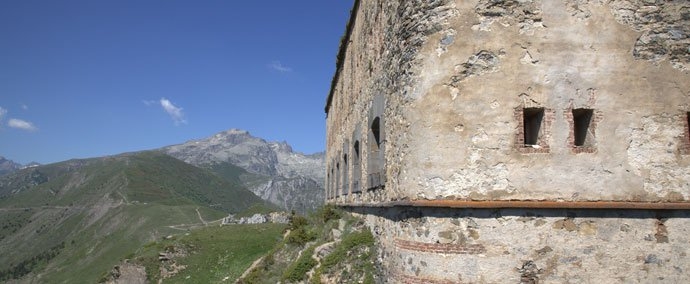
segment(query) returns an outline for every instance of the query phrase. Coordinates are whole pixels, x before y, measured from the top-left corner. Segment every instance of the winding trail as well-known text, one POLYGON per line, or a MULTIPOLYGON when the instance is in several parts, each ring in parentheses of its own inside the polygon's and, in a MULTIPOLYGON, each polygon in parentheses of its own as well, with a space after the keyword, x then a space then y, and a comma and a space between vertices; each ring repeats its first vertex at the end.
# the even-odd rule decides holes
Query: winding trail
POLYGON ((199 211, 199 210, 198 206, 195 210, 198 216, 200 221, 202 222, 204 226, 207 226, 208 224, 202 217, 199 211))
POLYGON ((36 207, 30 207, 10 208, 0 208, 0 211, 20 211, 38 209, 72 209, 70 208, 84 209, 84 207, 72 206, 40 206, 36 207))

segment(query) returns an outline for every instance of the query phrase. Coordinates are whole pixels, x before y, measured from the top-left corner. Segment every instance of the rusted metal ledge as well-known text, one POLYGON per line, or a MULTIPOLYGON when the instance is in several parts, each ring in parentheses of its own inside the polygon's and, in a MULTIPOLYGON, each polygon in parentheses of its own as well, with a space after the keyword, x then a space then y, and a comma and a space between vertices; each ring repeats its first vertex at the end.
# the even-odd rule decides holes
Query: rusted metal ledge
POLYGON ((623 201, 553 201, 531 200, 491 201, 463 200, 410 200, 406 201, 395 201, 376 203, 360 203, 336 204, 337 206, 350 207, 379 207, 383 208, 392 207, 427 207, 450 208, 463 208, 470 209, 474 208, 491 209, 525 208, 542 209, 612 209, 665 210, 690 210, 690 202, 645 202, 623 201))

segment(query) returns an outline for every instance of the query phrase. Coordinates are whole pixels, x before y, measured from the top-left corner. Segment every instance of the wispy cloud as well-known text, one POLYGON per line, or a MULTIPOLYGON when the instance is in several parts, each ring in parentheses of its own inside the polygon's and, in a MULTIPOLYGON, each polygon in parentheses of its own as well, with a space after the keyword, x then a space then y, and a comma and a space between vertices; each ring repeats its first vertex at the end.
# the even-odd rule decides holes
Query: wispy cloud
POLYGON ((174 105, 172 102, 165 98, 161 98, 159 102, 164 111, 168 113, 173 120, 175 124, 176 125, 183 124, 187 124, 187 121, 183 112, 183 109, 174 105))
POLYGON ((21 104, 21 108, 24 110, 28 110, 30 108, 25 104, 21 104))
POLYGON ((35 131, 39 129, 33 125, 33 123, 19 119, 11 118, 8 122, 8 126, 12 128, 15 128, 28 131, 35 131))
POLYGON ((7 110, 1 107, 0 108, 0 122, 2 121, 4 117, 7 113, 7 110))
POLYGON ((142 100, 142 103, 147 106, 155 105, 159 103, 158 101, 154 100, 142 100))
POLYGON ((291 67, 285 66, 280 63, 282 62, 277 61, 273 61, 268 67, 272 69, 278 71, 282 73, 292 72, 293 70, 291 67))

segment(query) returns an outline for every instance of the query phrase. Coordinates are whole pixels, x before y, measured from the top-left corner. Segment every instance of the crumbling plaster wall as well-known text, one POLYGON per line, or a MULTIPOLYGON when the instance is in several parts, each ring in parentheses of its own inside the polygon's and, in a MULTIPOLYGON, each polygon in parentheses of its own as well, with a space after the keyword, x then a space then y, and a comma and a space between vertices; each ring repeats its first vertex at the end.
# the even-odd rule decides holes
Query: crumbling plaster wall
POLYGON ((429 209, 409 208, 377 209, 357 208, 355 212, 365 218, 379 242, 379 262, 383 267, 383 277, 391 283, 684 283, 690 280, 690 263, 686 261, 690 249, 687 245, 690 240, 690 214, 685 211, 578 210, 527 210, 519 209, 501 210, 479 209, 429 209))
MULTIPOLYGON (((385 189, 381 189, 343 196, 331 199, 341 203, 359 202, 374 200, 388 200, 404 198, 396 177, 404 175, 400 167, 406 151, 409 124, 404 119, 405 106, 412 101, 413 78, 420 66, 417 54, 429 35, 441 30, 447 18, 454 16, 456 11, 453 7, 453 3, 447 0, 416 0, 412 1, 359 1, 360 6, 356 13, 352 34, 347 41, 347 46, 340 73, 334 86, 332 99, 327 114, 326 161, 342 160, 343 143, 353 144, 352 137, 354 131, 359 130, 361 139, 361 176, 360 185, 366 184, 368 154, 366 146, 373 142, 369 141, 368 113, 375 95, 382 95, 386 103, 384 116, 386 137, 385 166, 387 180, 385 189)), ((351 182, 353 173, 352 168, 347 173, 351 182)), ((335 166, 328 165, 327 170, 335 166)), ((354 151, 350 151, 351 158, 354 151)))
MULTIPOLYGON (((349 209, 363 216, 377 238, 384 278, 393 283, 621 283, 688 282, 688 265, 690 215, 685 211, 525 209, 467 209, 394 207, 390 208, 357 207, 358 202, 373 203, 403 199, 468 198, 475 199, 677 201, 690 199, 690 163, 687 126, 690 96, 687 1, 488 0, 460 1, 419 1, 362 1, 327 117, 327 161, 337 160, 344 143, 353 143, 352 134, 359 125, 361 144, 367 145, 367 114, 374 96, 382 93, 386 100, 386 188, 331 199, 333 203, 355 205, 349 209), (524 107, 543 107, 548 124, 543 139, 546 146, 535 150, 518 146, 519 110, 524 107), (572 108, 593 108, 596 122, 594 147, 581 152, 569 145, 571 123, 567 114, 572 108)), ((362 163, 362 182, 367 175, 366 163, 362 163)))
POLYGON ((404 147, 390 150, 401 152, 400 168, 396 189, 405 197, 414 199, 458 198, 462 199, 577 200, 678 201, 690 199, 690 157, 682 151, 687 139, 687 114, 690 104, 690 74, 687 68, 690 57, 690 3, 685 1, 482 1, 451 2, 454 11, 438 31, 428 36, 416 55, 412 89, 396 95, 408 97, 401 115, 404 147), (546 111, 543 126, 545 148, 533 151, 521 149, 517 142, 520 116, 515 111, 524 107, 543 107, 546 111), (572 131, 566 114, 574 108, 594 109, 597 120, 594 146, 590 151, 577 152, 567 143, 572 131))

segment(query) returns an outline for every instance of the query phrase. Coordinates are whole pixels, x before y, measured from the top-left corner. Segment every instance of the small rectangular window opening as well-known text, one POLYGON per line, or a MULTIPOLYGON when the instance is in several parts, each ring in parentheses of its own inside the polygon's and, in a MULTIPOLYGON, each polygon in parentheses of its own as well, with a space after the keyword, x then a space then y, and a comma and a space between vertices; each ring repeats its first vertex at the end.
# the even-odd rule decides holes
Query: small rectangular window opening
POLYGON ((592 119, 593 113, 593 109, 572 109, 573 116, 574 128, 574 145, 580 147, 585 146, 587 147, 592 146, 592 136, 590 130, 590 124, 592 119))
POLYGON ((538 145, 539 135, 540 130, 542 123, 544 115, 544 108, 525 108, 523 114, 524 140, 524 145, 538 145))

